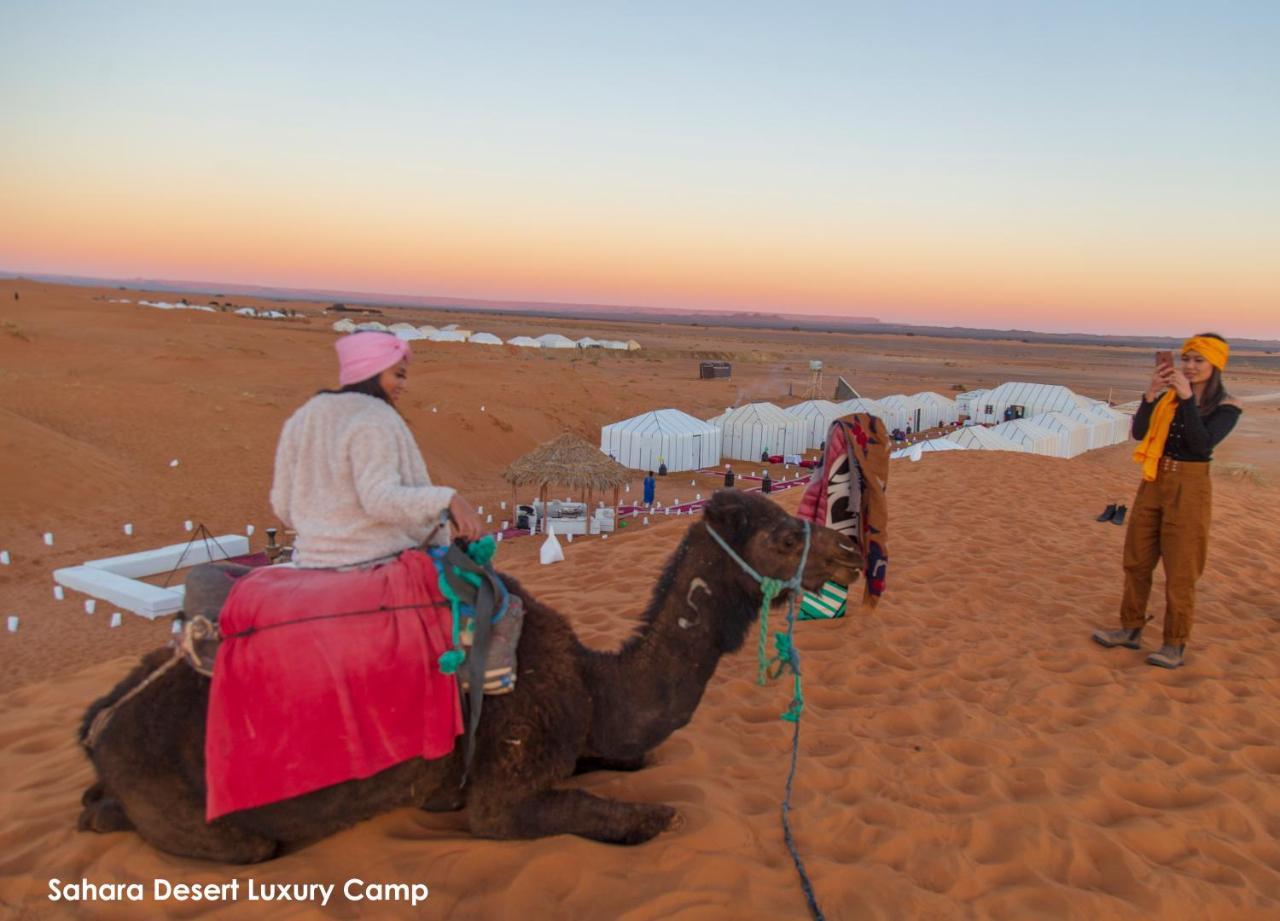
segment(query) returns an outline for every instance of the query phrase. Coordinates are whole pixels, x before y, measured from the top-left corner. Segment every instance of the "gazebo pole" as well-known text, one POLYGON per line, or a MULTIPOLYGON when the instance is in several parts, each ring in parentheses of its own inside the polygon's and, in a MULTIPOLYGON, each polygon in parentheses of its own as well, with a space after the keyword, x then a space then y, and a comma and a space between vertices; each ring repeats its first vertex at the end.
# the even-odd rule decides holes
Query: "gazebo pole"
POLYGON ((613 491, 613 508, 616 516, 619 505, 619 488, 616 484, 613 491))
POLYGON ((541 502, 541 522, 542 526, 541 533, 546 534, 548 529, 549 514, 548 497, 548 485, 545 481, 542 485, 540 494, 541 502))

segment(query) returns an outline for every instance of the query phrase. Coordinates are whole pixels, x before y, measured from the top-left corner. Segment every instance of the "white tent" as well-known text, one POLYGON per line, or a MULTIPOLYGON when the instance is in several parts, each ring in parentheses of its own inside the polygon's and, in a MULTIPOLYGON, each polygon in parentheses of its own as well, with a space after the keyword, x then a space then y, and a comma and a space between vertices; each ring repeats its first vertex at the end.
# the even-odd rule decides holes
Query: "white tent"
POLYGON ((635 470, 655 470, 664 462, 671 473, 718 465, 721 454, 721 431, 715 427, 676 409, 659 409, 601 427, 601 452, 612 455, 622 465, 635 470))
POLYGON ((440 329, 433 333, 428 337, 430 341, 437 342, 463 342, 467 341, 469 333, 463 330, 451 329, 440 329))
POLYGON ((388 327, 383 323, 376 321, 365 321, 356 326, 357 331, 380 331, 384 332, 388 331, 388 327))
POLYGON ((914 452, 918 450, 923 453, 941 452, 961 450, 966 450, 961 445, 946 438, 935 438, 896 450, 890 454, 891 459, 895 459, 909 456, 914 452))
POLYGON ((639 350, 643 347, 634 339, 629 339, 631 340, 627 340, 625 344, 628 351, 634 351, 639 350))
POLYGON ((427 324, 418 327, 418 331, 422 334, 422 338, 429 339, 431 334, 437 331, 437 327, 427 324))
POLYGON ((992 389, 971 408, 976 410, 970 417, 981 423, 998 423, 1004 421, 1004 412, 1010 407, 1020 408, 1022 418, 1049 412, 1062 411, 1080 408, 1080 399, 1069 389, 1063 386, 1021 382, 1006 382, 992 389))
POLYGON ((1018 452, 1025 452, 1026 448, 1022 445, 996 434, 991 430, 978 426, 960 428, 945 436, 945 440, 949 440, 968 450, 998 450, 1018 452))
POLYGON ((1082 407, 1081 411, 1097 419, 1093 432, 1093 447, 1102 447, 1125 442, 1129 439, 1132 422, 1132 417, 1116 410, 1101 402, 1096 402, 1082 407))
POLYGON ((913 432, 920 432, 925 414, 925 407, 913 397, 902 395, 892 395, 878 399, 882 406, 897 419, 896 425, 885 421, 889 429, 910 427, 913 432))
POLYGON ((897 415, 878 401, 867 398, 855 398, 843 401, 837 404, 842 410, 844 415, 855 413, 867 413, 877 417, 884 423, 887 432, 898 426, 890 423, 890 419, 896 419, 897 415))
POLYGON ((967 416, 972 419, 983 406, 983 399, 990 391, 986 389, 975 389, 975 390, 959 393, 955 398, 959 415, 967 416))
POLYGON ((825 440, 831 423, 848 413, 837 404, 830 401, 818 399, 806 401, 784 408, 784 412, 800 420, 804 427, 804 444, 806 448, 817 449, 825 440))
POLYGON ((993 434, 998 435, 1024 447, 1028 452, 1052 457, 1066 457, 1066 435, 1058 431, 1051 431, 1034 424, 1027 419, 1017 419, 997 425, 989 431, 993 434))
POLYGON ((922 411, 919 430, 928 429, 944 425, 950 425, 958 421, 959 415, 957 404, 954 400, 934 392, 925 391, 915 394, 909 397, 921 405, 922 411))
POLYGON ((575 345, 580 348, 600 348, 604 345, 603 341, 584 336, 577 340, 576 339, 575 345))
POLYGON ((388 327, 388 331, 403 341, 414 341, 426 338, 417 328, 407 323, 395 323, 388 327))
POLYGON ((240 307, 233 312, 237 315, 255 317, 257 316, 257 311, 251 307, 240 307))
POLYGON ((719 424, 722 434, 721 450, 724 457, 742 460, 758 460, 765 451, 771 455, 800 454, 805 448, 805 428, 801 420, 784 412, 775 405, 761 402, 748 404, 728 411, 720 420, 719 424))
POLYGON ((333 323, 332 327, 335 331, 345 333, 354 332, 357 328, 355 323, 351 319, 343 318, 333 323))
POLYGON ((537 338, 543 348, 561 348, 568 349, 577 347, 575 342, 562 335, 549 333, 538 337, 537 338))
POLYGON ((611 350, 628 350, 628 346, 625 341, 617 340, 601 340, 600 343, 601 347, 611 350))
POLYGON ((1061 447, 1064 452, 1058 456, 1070 458, 1089 451, 1091 444, 1090 424, 1082 419, 1083 413, 1054 412, 1039 414, 1026 420, 1030 423, 1046 430, 1059 433, 1062 437, 1061 447))
POLYGON ((537 340, 527 336, 517 336, 507 340, 506 344, 518 347, 531 348, 542 348, 542 343, 537 340))
POLYGON ((503 345, 503 340, 492 334, 484 332, 478 332, 471 335, 467 341, 471 343, 490 345, 503 345))

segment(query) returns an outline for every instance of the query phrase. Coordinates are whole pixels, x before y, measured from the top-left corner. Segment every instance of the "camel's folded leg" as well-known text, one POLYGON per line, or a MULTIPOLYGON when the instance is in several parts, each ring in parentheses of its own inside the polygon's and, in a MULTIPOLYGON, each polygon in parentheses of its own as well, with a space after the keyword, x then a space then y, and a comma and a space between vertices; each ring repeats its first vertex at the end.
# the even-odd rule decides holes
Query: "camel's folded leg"
POLYGON ((593 756, 581 757, 577 760, 574 770, 574 775, 605 770, 623 772, 632 772, 642 769, 646 764, 646 755, 630 759, 613 759, 593 756))
POLYGON ((164 778, 121 792, 120 799, 127 814, 142 837, 156 848, 180 856, 192 857, 228 863, 254 863, 274 857, 278 849, 278 842, 237 828, 226 820, 206 823, 203 799, 195 796, 178 778, 164 778))
POLYGON ((132 830, 134 826, 118 800, 107 796, 101 796, 86 804, 78 819, 77 826, 79 830, 100 833, 108 833, 132 830))
POLYGON ((572 834, 608 843, 637 844, 649 840, 669 826, 677 812, 668 805, 631 803, 598 797, 579 790, 545 790, 518 801, 496 802, 473 799, 470 806, 470 826, 474 834, 499 838, 534 838, 562 834, 572 834))

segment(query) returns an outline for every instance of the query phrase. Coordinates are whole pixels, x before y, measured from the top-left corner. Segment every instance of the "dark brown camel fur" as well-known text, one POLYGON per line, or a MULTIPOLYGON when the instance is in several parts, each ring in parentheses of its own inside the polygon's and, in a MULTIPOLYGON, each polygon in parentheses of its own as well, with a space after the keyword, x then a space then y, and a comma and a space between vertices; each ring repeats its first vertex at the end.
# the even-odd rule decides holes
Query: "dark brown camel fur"
MULTIPOLYGON (((509 588, 525 600, 526 617, 518 649, 518 680, 512 694, 485 698, 470 779, 462 791, 459 745, 449 757, 433 761, 413 758, 366 779, 345 782, 288 800, 205 821, 204 737, 210 681, 183 663, 169 670, 116 711, 89 754, 100 780, 85 792, 80 828, 102 832, 134 829, 156 848, 178 855, 235 863, 268 860, 285 847, 315 840, 375 815, 403 806, 466 809, 471 832, 492 838, 530 838, 569 833, 619 845, 644 842, 668 827, 676 811, 667 805, 616 801, 555 785, 579 770, 641 768, 646 754, 689 721, 721 656, 740 648, 760 609, 761 591, 697 521, 691 526, 664 569, 639 627, 616 653, 595 652, 580 645, 566 618, 530 597, 511 577, 503 576, 509 588)), ((759 573, 784 580, 794 576, 803 546, 802 524, 765 497, 723 489, 708 504, 704 518, 759 573)), ((834 531, 815 526, 802 584, 814 590, 830 577, 851 585, 860 560, 834 531)), ((86 712, 81 741, 97 712, 120 698, 171 657, 169 649, 150 652, 133 672, 86 712)))

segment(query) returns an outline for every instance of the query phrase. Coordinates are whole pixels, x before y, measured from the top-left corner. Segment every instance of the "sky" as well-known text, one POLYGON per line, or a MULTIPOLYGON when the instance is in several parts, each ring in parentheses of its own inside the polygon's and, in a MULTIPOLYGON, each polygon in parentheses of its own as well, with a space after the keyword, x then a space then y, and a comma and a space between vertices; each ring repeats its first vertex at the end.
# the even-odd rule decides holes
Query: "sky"
POLYGON ((1280 338, 1280 2, 815 2, 573 3, 85 2, 0 0, 0 270, 127 278, 144 277, 492 299, 870 316, 891 322, 1175 336, 1212 328, 1228 336, 1280 338))

